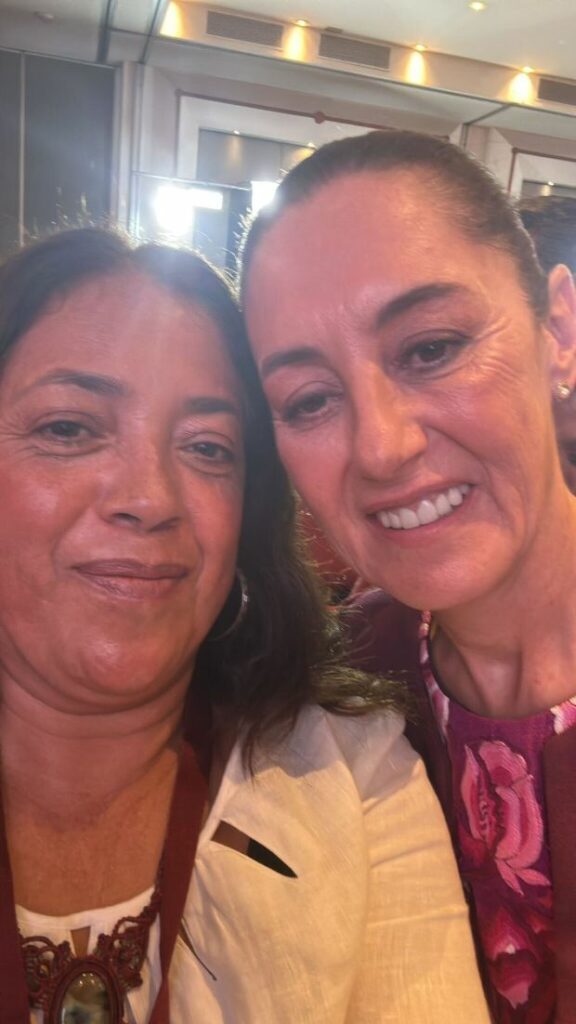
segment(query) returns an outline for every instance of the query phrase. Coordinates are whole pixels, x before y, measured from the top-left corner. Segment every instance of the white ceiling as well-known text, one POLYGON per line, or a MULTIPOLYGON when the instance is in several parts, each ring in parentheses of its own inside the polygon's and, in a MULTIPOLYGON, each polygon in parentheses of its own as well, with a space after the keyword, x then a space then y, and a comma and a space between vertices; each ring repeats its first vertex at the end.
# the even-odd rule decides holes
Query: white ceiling
POLYGON ((487 0, 487 9, 477 14, 469 9, 466 0, 341 0, 226 0, 225 7, 239 11, 266 14, 282 20, 306 19, 315 27, 333 26, 352 34, 363 35, 394 43, 411 45, 422 43, 439 52, 518 67, 526 65, 553 75, 576 78, 576 0, 487 0))
MULTIPOLYGON (((320 28, 332 26, 353 34, 409 45, 421 42, 440 52, 518 67, 528 65, 547 74, 576 79, 576 0, 488 0, 485 12, 475 13, 467 7, 467 0, 310 0, 224 0, 216 6, 288 21, 301 18, 320 28)), ((155 0, 0 0, 0 45, 89 60, 95 60, 106 10, 110 7, 113 28, 145 35, 149 31, 157 4, 155 0), (35 10, 55 15, 53 21, 44 22, 34 15, 35 10)))

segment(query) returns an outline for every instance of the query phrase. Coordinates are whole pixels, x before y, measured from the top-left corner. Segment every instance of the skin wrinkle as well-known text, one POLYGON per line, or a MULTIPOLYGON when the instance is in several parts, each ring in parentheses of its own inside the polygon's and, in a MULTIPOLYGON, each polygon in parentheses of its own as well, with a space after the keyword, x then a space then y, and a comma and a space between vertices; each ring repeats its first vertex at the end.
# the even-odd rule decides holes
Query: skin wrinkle
POLYGON ((17 344, 0 382, 0 479, 11 501, 4 509, 0 622, 3 702, 0 711, 0 732, 8 809, 28 835, 31 821, 84 820, 86 813, 107 817, 109 804, 126 789, 134 795, 143 778, 162 789, 174 766, 174 745, 197 646, 223 604, 233 576, 243 499, 243 458, 237 399, 239 385, 220 336, 207 314, 195 310, 140 275, 136 279, 100 280, 81 286, 39 320, 17 344), (156 604, 115 603, 75 582, 69 566, 82 560, 133 556, 152 563, 185 562, 191 573, 174 595, 156 604), (52 443, 29 434, 43 418, 74 417, 96 408, 105 424, 105 435, 92 450, 52 454, 52 443), (75 352, 74 366, 85 372, 104 371, 122 382, 123 394, 93 394, 69 385, 49 385, 26 392, 31 380, 67 363, 70 350, 75 352), (236 462, 210 469, 179 447, 195 437, 226 440, 236 452, 236 462), (81 336, 81 325, 101 319, 100 333, 81 336), (130 524, 114 517, 123 508, 140 518, 130 524), (126 313, 125 287, 135 287, 133 307, 126 313), (35 781, 42 776, 42 818, 35 781), (14 539, 24 529, 32 543, 14 539))
POLYGON ((525 713, 572 695, 573 682, 568 668, 576 653, 565 640, 556 677, 544 671, 552 653, 538 640, 547 623, 551 636, 576 636, 574 584, 568 568, 575 553, 575 508, 562 482, 551 417, 551 389, 556 379, 576 381, 574 301, 568 274, 551 275, 551 317, 541 325, 527 302, 515 263, 501 248, 474 243, 445 212, 431 204, 419 178, 398 169, 392 172, 343 176, 322 186, 308 199, 288 207, 262 238, 253 255, 245 291, 248 326, 259 365, 303 339, 323 355, 323 373, 296 366, 279 370, 264 383, 273 410, 279 449, 299 492, 345 560, 367 579, 413 607, 431 608, 447 640, 441 669, 452 693, 475 711, 525 713), (466 483, 473 487, 465 508, 432 527, 438 540, 379 529, 366 513, 369 508, 389 509, 407 504, 404 496, 466 483), (475 300, 445 296, 429 310, 417 308, 375 331, 374 312, 438 279, 471 291, 475 300), (437 368, 403 369, 402 355, 430 332, 444 338, 463 331, 467 341, 437 368), (284 414, 293 394, 314 393, 318 379, 335 389, 301 422, 284 414), (465 653, 465 670, 447 655, 452 646, 465 653), (369 208, 361 201, 359 185, 372 198, 369 208), (495 656, 488 664, 487 644, 495 656))

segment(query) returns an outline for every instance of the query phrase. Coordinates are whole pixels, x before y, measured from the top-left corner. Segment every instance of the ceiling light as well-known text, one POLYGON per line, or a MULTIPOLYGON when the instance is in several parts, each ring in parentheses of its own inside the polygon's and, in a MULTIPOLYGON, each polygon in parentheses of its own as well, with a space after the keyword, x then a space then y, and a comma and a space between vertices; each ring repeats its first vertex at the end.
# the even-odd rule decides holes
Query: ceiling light
POLYGON ((310 26, 310 22, 304 19, 300 19, 295 22, 295 23, 298 27, 302 27, 302 28, 310 26))
POLYGON ((534 68, 532 68, 532 67, 527 65, 522 67, 522 72, 526 74, 530 74, 534 72, 534 68))
POLYGON ((234 135, 240 135, 240 131, 238 129, 234 129, 233 132, 234 135))
POLYGON ((475 12, 480 12, 485 10, 488 4, 482 0, 471 0, 468 4, 469 9, 475 12))
POLYGON ((550 187, 554 187, 555 183, 552 181, 548 181, 547 184, 550 187))
POLYGON ((418 52, 423 52, 427 50, 427 46, 425 44, 419 43, 414 45, 414 50, 418 52))

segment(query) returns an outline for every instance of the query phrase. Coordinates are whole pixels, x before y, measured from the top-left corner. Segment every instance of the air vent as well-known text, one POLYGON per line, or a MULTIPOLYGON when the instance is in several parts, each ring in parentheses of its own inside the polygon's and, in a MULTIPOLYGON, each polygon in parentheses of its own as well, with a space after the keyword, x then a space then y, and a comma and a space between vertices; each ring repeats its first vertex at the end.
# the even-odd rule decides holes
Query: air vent
POLYGON ((206 34, 222 38, 276 48, 280 48, 282 43, 283 24, 242 17, 216 11, 208 11, 206 27, 206 34))
POLYGON ((355 64, 386 70, 390 68, 390 47, 380 43, 366 41, 350 37, 323 32, 320 37, 319 56, 355 64))
POLYGON ((576 84, 553 79, 541 78, 539 79, 538 95, 539 99, 568 105, 576 107, 576 84))

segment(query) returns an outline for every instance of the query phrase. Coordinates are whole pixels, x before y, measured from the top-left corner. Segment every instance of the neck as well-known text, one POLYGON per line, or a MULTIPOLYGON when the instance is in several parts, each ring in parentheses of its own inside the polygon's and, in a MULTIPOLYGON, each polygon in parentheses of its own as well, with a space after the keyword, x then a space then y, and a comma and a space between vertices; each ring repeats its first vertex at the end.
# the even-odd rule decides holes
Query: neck
POLYGON ((576 661, 576 513, 574 499, 568 497, 561 502, 556 516, 546 516, 546 528, 541 530, 515 571, 492 592, 464 606, 433 614, 437 627, 433 642, 434 660, 447 691, 464 705, 476 713, 493 717, 519 717, 537 713, 575 695, 574 665, 576 661))
POLYGON ((188 676, 142 706, 91 714, 76 714, 62 711, 32 695, 14 678, 4 675, 2 679, 2 705, 0 709, 0 745, 2 764, 2 782, 6 803, 16 803, 21 812, 29 811, 64 828, 82 818, 97 818, 125 795, 138 790, 146 781, 163 775, 176 762, 179 729, 182 716, 188 676))

